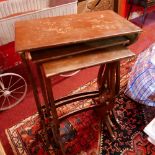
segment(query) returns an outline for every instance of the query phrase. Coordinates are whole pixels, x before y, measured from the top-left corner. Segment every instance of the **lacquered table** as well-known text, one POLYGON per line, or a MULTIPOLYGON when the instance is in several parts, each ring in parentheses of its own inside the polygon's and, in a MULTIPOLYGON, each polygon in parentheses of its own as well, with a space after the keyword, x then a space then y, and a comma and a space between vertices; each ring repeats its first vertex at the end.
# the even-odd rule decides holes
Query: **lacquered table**
POLYGON ((31 82, 38 111, 45 134, 45 138, 47 141, 47 150, 50 143, 55 143, 59 147, 62 154, 65 154, 64 144, 62 142, 59 130, 61 121, 71 116, 87 110, 94 109, 100 113, 112 137, 114 137, 111 126, 111 122, 109 116, 109 112, 113 110, 115 96, 119 94, 120 80, 120 60, 131 57, 135 54, 126 47, 135 41, 141 31, 141 29, 118 15, 112 11, 108 10, 107 11, 103 11, 81 14, 63 16, 17 22, 15 27, 16 41, 16 51, 20 54, 23 61, 26 65, 31 82), (51 80, 53 76, 72 71, 83 69, 99 65, 100 67, 98 73, 97 80, 98 90, 63 97, 60 99, 55 100, 52 91, 51 80), (59 117, 57 113, 57 108, 63 106, 72 102, 82 100, 88 98, 92 98, 95 104, 86 108, 77 110, 63 116, 59 117), (44 100, 44 104, 41 104, 39 97, 30 62, 32 62, 36 64, 38 76, 40 80, 42 93, 44 100), (52 136, 50 141, 49 137, 49 132, 47 129, 51 128, 52 136), (46 123, 47 117, 51 122, 50 128, 46 123))

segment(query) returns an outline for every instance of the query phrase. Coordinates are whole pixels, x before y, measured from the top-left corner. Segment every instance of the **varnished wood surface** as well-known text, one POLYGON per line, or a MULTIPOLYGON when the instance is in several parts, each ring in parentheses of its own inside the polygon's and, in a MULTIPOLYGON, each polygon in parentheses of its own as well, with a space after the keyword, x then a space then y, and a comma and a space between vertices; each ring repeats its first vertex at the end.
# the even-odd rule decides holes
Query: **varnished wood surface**
POLYGON ((117 38, 113 38, 102 40, 93 41, 82 43, 81 43, 70 45, 48 49, 39 50, 36 52, 27 52, 27 56, 29 60, 33 61, 35 63, 39 63, 43 62, 60 58, 68 56, 73 56, 73 55, 91 51, 96 50, 113 46, 118 45, 128 45, 130 42, 127 38, 123 37, 115 37, 117 38))
POLYGON ((115 61, 119 61, 122 59, 134 56, 135 54, 125 47, 119 46, 114 46, 114 47, 102 49, 101 50, 93 51, 81 54, 58 59, 44 63, 43 62, 43 67, 45 74, 46 77, 49 77, 58 74, 70 71, 76 70, 93 66, 97 65, 111 62, 115 61))
POLYGON ((16 43, 15 41, 16 51, 19 52, 31 51, 35 51, 38 49, 50 48, 53 47, 63 45, 76 43, 80 42, 84 42, 90 40, 102 39, 105 38, 117 36, 121 36, 131 34, 140 33, 141 29, 125 19, 117 14, 110 10, 106 10, 104 11, 100 11, 88 13, 70 15, 53 17, 24 21, 20 21, 15 24, 15 37, 16 43))

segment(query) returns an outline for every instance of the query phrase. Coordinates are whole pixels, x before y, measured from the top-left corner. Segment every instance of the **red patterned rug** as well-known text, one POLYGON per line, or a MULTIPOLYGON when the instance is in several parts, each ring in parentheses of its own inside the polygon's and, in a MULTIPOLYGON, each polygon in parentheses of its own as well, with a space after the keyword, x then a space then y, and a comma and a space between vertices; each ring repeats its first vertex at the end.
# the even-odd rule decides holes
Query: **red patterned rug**
MULTIPOLYGON (((100 155, 98 154, 107 155, 145 155, 155 155, 155 146, 151 145, 147 140, 147 136, 142 132, 147 122, 149 122, 155 115, 152 109, 149 109, 149 116, 147 116, 148 110, 145 106, 142 106, 126 97, 123 93, 128 79, 130 70, 133 63, 134 63, 134 59, 130 59, 122 62, 121 73, 121 89, 119 97, 116 98, 115 102, 115 110, 117 113, 117 117, 119 121, 119 126, 116 122, 113 128, 114 133, 117 138, 114 141, 110 138, 106 128, 100 119, 96 116, 94 111, 90 111, 79 114, 72 117, 64 121, 61 125, 61 134, 67 151, 67 155, 100 155)), ((10 143, 15 154, 20 155, 45 155, 47 154, 43 147, 43 143, 39 135, 42 133, 40 127, 38 113, 26 119, 10 128, 5 131, 7 135, 10 143)), ((83 108, 92 104, 95 104, 90 100, 83 100, 85 101, 76 102, 64 107, 59 110, 59 115, 63 115, 63 114, 78 108, 83 108)), ((94 80, 81 87, 73 92, 73 93, 91 90, 96 89, 96 80, 94 80)), ((52 149, 50 155, 54 154, 52 149)))

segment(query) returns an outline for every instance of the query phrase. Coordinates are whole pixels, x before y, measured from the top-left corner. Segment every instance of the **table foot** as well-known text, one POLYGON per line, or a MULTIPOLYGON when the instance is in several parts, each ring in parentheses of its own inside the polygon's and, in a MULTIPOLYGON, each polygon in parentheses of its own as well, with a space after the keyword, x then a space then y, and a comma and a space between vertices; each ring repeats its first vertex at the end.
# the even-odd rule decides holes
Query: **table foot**
POLYGON ((114 118, 114 120, 119 127, 120 123, 120 122, 118 118, 117 117, 116 111, 113 109, 111 111, 112 115, 114 118))
POLYGON ((116 138, 112 130, 111 125, 109 121, 108 117, 107 115, 105 122, 106 125, 109 133, 112 139, 116 139, 116 138))

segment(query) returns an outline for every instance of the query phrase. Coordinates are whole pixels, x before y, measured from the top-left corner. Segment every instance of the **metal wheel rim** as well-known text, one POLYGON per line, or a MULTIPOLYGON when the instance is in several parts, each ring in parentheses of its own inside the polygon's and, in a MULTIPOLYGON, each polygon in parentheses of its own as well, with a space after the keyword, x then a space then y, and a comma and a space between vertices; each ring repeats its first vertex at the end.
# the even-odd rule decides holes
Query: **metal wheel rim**
POLYGON ((19 103, 23 100, 26 94, 27 90, 27 84, 24 78, 18 74, 12 73, 3 73, 5 74, 0 74, 0 100, 0 102, 3 97, 4 99, 2 103, 0 103, 0 111, 6 110, 11 108, 18 104, 19 103), (4 85, 7 83, 5 82, 4 84, 4 78, 6 78, 6 77, 10 79, 8 82, 8 86, 4 85), (18 85, 20 81, 23 85, 16 88, 15 86, 17 83, 18 85), (18 93, 20 97, 18 98, 12 95, 13 94, 17 94, 18 96, 18 93), (18 80, 13 83, 10 83, 14 80, 12 79, 15 78, 18 80), (22 87, 24 91, 22 92, 18 92, 18 90, 22 89, 22 87), (17 100, 13 103, 9 102, 12 100, 13 100, 14 97, 14 100, 17 100), (7 101, 9 105, 7 106, 5 106, 5 105, 7 101), (12 97, 12 99, 10 100, 9 101, 9 97, 12 97))

